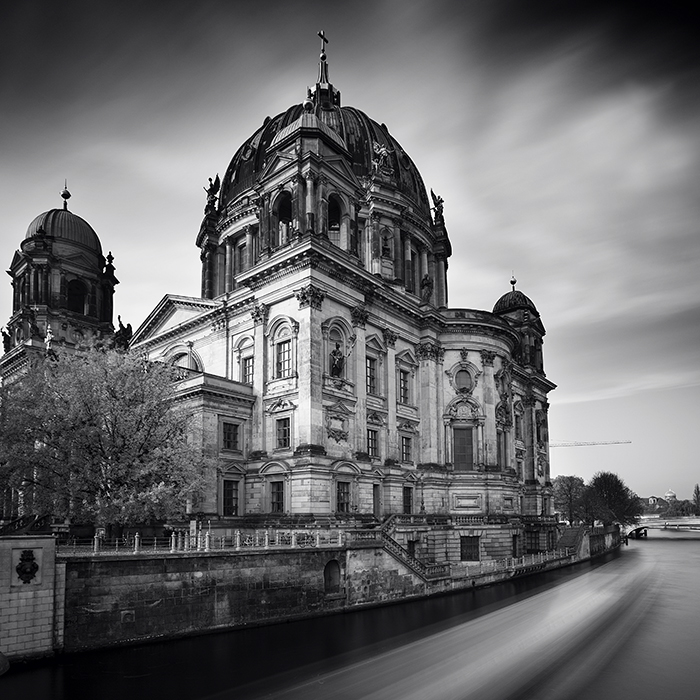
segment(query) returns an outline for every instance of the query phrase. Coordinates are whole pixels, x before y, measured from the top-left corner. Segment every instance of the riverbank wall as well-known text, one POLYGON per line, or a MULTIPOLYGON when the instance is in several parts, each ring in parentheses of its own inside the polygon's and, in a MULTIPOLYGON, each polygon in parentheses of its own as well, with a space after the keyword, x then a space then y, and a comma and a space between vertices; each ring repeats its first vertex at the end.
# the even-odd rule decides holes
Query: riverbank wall
POLYGON ((193 544, 194 549, 180 550, 175 542, 167 549, 111 550, 102 549, 97 541, 92 548, 57 548, 53 537, 0 537, 0 653, 12 660, 128 644, 328 614, 474 588, 573 564, 614 548, 621 543, 618 529, 609 528, 584 533, 576 547, 493 561, 424 565, 395 542, 375 531, 320 532, 302 544, 302 535, 267 533, 249 543, 239 541, 218 549, 210 541, 193 544))

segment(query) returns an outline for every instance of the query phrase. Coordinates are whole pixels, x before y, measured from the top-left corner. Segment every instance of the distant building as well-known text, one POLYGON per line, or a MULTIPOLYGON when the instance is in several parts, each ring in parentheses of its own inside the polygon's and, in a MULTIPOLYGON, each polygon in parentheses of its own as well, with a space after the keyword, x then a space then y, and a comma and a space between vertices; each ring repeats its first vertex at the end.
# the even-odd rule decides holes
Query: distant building
POLYGON ((267 120, 235 153, 221 181, 210 181, 203 222, 196 239, 202 265, 201 298, 166 295, 133 336, 133 349, 182 368, 180 396, 196 417, 203 450, 217 459, 203 500, 193 508, 215 531, 229 534, 241 526, 318 522, 346 525, 380 523, 395 515, 396 536, 413 553, 427 560, 490 558, 544 549, 555 541, 547 420, 547 394, 555 387, 544 375, 542 346, 545 329, 534 303, 514 286, 497 301, 492 311, 448 308, 447 272, 451 249, 440 197, 431 193, 432 207, 418 169, 387 128, 353 107, 341 106, 340 92, 330 83, 325 53, 321 55, 318 80, 304 101, 267 120))

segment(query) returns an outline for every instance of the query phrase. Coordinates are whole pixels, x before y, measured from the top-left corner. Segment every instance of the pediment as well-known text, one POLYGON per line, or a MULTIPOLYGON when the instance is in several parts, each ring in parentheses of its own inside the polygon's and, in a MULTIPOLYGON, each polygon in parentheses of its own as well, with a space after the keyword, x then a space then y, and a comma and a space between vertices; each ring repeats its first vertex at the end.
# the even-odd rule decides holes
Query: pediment
POLYGON ((334 403, 326 407, 326 412, 330 414, 330 413, 343 415, 349 416, 354 414, 354 411, 349 408, 343 401, 338 400, 334 403))
POLYGON ((377 352, 384 352, 385 348, 383 343, 377 335, 372 334, 367 336, 366 341, 366 347, 374 350, 377 352))
POLYGON ((219 307, 220 303, 212 300, 190 297, 184 297, 173 295, 166 295, 137 330, 134 335, 132 342, 134 344, 145 341, 186 325, 200 317, 204 316, 214 309, 219 307))
POLYGON ((405 350, 396 354, 396 361, 408 365, 418 366, 418 363, 414 354, 409 350, 405 350))
POLYGON ((261 175, 261 179, 263 181, 277 173, 287 168, 291 163, 295 163, 297 159, 295 154, 291 152, 277 151, 266 165, 261 175))
POLYGON ((324 168, 338 174, 342 178, 351 182, 356 186, 360 188, 361 184, 349 165, 346 158, 339 156, 326 156, 324 159, 324 168))

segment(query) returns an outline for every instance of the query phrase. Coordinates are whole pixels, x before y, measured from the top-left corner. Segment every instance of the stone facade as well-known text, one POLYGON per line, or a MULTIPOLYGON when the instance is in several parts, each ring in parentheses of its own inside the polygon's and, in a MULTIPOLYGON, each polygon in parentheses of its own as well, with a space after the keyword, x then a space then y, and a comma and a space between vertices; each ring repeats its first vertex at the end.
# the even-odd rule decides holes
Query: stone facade
POLYGON ((304 102, 269 120, 237 150, 222 180, 211 181, 197 243, 202 265, 201 299, 167 295, 134 334, 133 349, 182 368, 179 398, 192 409, 202 450, 217 460, 208 477, 208 488, 191 512, 219 533, 265 521, 308 516, 344 523, 380 524, 394 514, 433 514, 450 518, 450 536, 422 533, 405 523, 394 531, 398 540, 413 544, 427 561, 462 560, 467 551, 479 559, 517 555, 553 546, 554 528, 548 450, 547 393, 555 387, 545 376, 542 355, 543 326, 534 303, 514 287, 496 302, 493 311, 448 308, 447 270, 451 249, 440 197, 431 192, 431 207, 419 171, 388 129, 354 108, 340 106, 340 93, 329 82, 325 53, 319 65, 319 81, 304 102))

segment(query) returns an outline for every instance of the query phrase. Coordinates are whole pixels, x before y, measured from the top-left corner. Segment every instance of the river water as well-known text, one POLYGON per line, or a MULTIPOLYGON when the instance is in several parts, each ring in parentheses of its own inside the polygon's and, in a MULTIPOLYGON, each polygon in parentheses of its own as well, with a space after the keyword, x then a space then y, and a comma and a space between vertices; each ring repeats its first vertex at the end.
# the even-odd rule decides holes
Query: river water
POLYGON ((424 700, 479 698, 545 700, 660 700, 696 700, 700 695, 700 646, 697 642, 700 620, 700 533, 650 530, 648 539, 630 541, 629 546, 598 561, 484 588, 432 599, 296 622, 105 651, 77 654, 30 665, 15 664, 0 680, 0 699, 67 700, 135 700, 155 698, 199 700, 261 698, 424 700))

